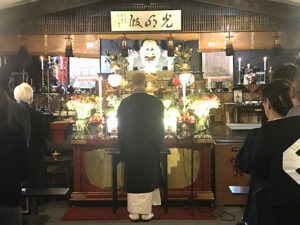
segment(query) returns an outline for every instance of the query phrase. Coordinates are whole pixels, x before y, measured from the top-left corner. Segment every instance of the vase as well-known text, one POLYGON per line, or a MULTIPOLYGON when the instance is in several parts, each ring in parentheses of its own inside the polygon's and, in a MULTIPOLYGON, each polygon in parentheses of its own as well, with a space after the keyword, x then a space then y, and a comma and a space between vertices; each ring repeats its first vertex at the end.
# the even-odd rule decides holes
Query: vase
POLYGON ((88 120, 86 119, 77 119, 76 122, 76 139, 85 139, 85 135, 87 130, 87 124, 88 120))
MULTIPOLYGON (((201 130, 205 131, 209 126, 209 115, 207 116, 203 116, 197 119, 195 125, 195 132, 201 131, 201 130)), ((208 132, 204 132, 205 134, 208 132)))

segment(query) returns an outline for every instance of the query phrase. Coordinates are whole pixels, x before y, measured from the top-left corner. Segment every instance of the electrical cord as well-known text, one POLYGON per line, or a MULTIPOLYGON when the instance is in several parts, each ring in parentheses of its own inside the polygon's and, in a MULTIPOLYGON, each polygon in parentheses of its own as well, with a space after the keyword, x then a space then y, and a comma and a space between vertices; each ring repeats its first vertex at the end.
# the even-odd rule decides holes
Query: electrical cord
MULTIPOLYGON (((181 154, 182 154, 183 166, 183 170, 186 183, 186 185, 189 185, 186 173, 185 164, 186 166, 185 157, 185 151, 184 150, 186 149, 182 149, 181 154)), ((179 152, 180 154, 180 151, 179 152)))
MULTIPOLYGON (((188 136, 183 138, 179 138, 176 134, 172 133, 169 134, 178 142, 182 141, 183 140, 192 138, 196 135, 208 130, 214 127, 219 124, 219 122, 215 122, 215 123, 208 127, 204 129, 198 131, 188 136)), ((187 177, 187 173, 185 168, 186 164, 185 157, 186 155, 184 150, 185 148, 180 152, 179 150, 179 154, 182 154, 183 164, 183 169, 185 180, 187 185, 189 185, 187 177)), ((193 181, 194 180, 191 180, 191 185, 193 181)), ((195 152, 191 153, 194 154, 194 153, 195 152)))
MULTIPOLYGON (((215 123, 208 127, 204 129, 199 130, 186 137, 179 139, 178 137, 174 138, 178 141, 186 140, 187 139, 192 138, 198 134, 202 133, 203 132, 209 130, 214 127, 220 124, 221 123, 223 122, 215 122, 215 123)), ((174 136, 176 136, 175 134, 174 136)))
POLYGON ((226 211, 226 209, 225 211, 223 207, 218 207, 215 212, 216 216, 220 218, 221 220, 226 221, 235 221, 236 219, 236 217, 232 214, 226 211))

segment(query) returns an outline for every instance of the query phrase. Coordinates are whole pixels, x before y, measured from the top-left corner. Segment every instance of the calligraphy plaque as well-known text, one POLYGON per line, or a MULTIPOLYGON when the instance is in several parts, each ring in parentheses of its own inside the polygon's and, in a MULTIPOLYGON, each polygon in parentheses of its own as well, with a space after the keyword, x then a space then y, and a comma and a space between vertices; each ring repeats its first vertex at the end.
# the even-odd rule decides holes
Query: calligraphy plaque
POLYGON ((111 11, 111 30, 114 31, 160 31, 181 30, 181 10, 161 10, 159 11, 111 11))

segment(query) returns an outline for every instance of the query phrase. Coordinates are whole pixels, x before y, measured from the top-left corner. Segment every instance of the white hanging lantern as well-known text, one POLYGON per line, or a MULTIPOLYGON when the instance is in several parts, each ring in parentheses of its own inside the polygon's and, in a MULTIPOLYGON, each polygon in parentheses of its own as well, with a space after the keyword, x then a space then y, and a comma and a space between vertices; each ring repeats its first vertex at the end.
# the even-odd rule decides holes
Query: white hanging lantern
POLYGON ((113 87, 117 87, 121 84, 122 78, 122 76, 118 74, 112 74, 108 76, 108 83, 113 87))
POLYGON ((179 75, 179 79, 182 85, 184 86, 188 86, 192 85, 195 79, 193 74, 186 72, 187 73, 183 73, 179 75))

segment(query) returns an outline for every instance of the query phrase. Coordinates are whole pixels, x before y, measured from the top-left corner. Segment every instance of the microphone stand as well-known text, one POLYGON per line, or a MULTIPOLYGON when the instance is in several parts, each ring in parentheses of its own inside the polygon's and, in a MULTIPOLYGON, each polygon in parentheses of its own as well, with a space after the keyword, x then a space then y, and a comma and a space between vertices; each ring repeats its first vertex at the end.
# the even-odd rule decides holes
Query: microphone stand
MULTIPOLYGON (((191 185, 189 201, 191 202, 191 215, 194 216, 194 186, 193 182, 194 170, 193 172, 194 164, 194 147, 192 143, 192 148, 190 149, 191 155, 191 185)), ((179 139, 175 134, 171 134, 176 140, 177 141, 179 142, 187 139, 191 139, 193 142, 194 140, 195 135, 199 134, 205 131, 209 130, 213 127, 214 127, 220 123, 215 122, 215 123, 208 127, 204 129, 198 131, 186 137, 179 139)))

